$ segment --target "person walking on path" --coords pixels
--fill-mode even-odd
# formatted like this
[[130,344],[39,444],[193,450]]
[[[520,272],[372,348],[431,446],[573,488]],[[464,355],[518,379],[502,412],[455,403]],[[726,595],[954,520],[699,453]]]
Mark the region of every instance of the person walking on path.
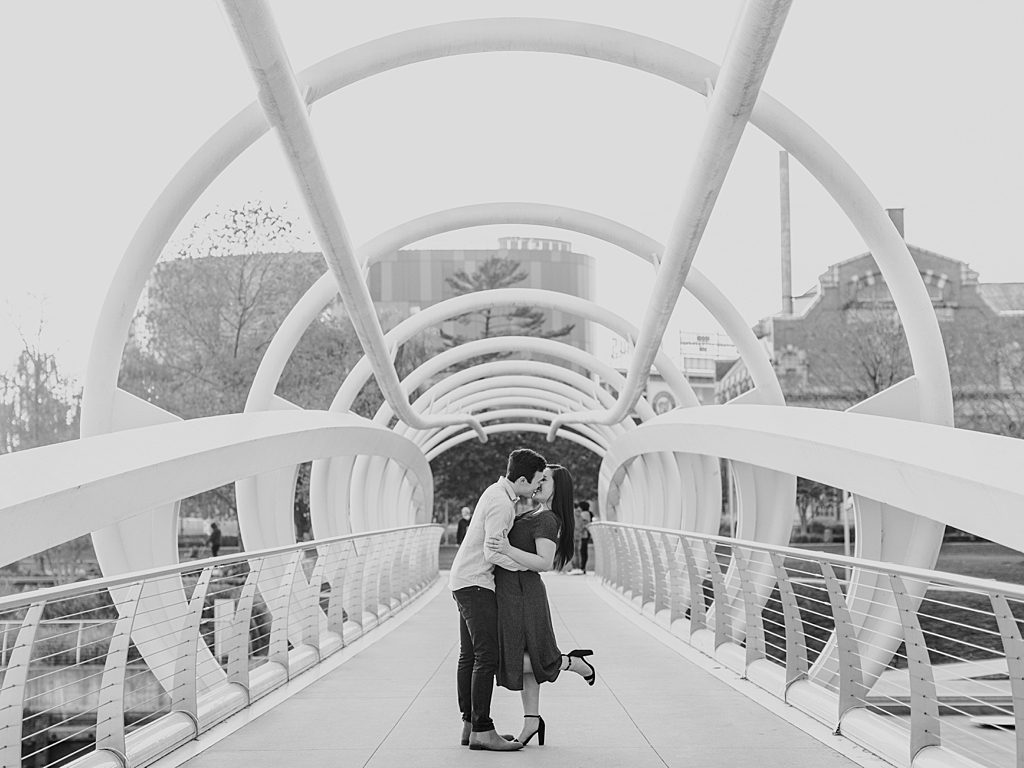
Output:
[[476,750],[510,751],[522,748],[522,743],[504,738],[496,732],[490,713],[494,679],[498,664],[498,620],[494,576],[495,564],[512,571],[526,569],[513,559],[484,548],[486,538],[505,537],[513,525],[516,498],[532,496],[541,483],[546,465],[544,457],[529,449],[517,449],[510,454],[505,475],[485,490],[477,503],[465,536],[451,567],[449,586],[458,605],[460,616],[460,651],[457,675],[458,701],[463,721],[462,744]]
[[467,532],[472,513],[471,509],[467,506],[464,506],[461,510],[461,517],[457,524],[456,541],[457,545],[461,545]]
[[538,510],[519,516],[507,536],[490,536],[485,543],[489,551],[507,556],[528,570],[495,567],[494,576],[498,610],[499,656],[497,683],[508,690],[520,690],[525,720],[518,741],[526,745],[536,734],[540,745],[544,745],[546,725],[539,712],[541,682],[555,682],[561,671],[573,671],[593,686],[596,675],[594,668],[586,659],[593,651],[578,649],[563,655],[556,642],[547,595],[540,572],[561,568],[574,554],[573,479],[568,470],[558,465],[548,465],[540,486],[534,497],[539,504]]
[[592,539],[589,527],[591,522],[593,522],[593,517],[588,500],[579,503],[579,520],[582,527],[579,549],[579,568],[581,573],[585,574],[587,567],[589,556],[589,551]]
[[211,549],[212,557],[217,557],[221,546],[222,535],[218,522],[210,522],[211,531],[208,538],[208,542]]

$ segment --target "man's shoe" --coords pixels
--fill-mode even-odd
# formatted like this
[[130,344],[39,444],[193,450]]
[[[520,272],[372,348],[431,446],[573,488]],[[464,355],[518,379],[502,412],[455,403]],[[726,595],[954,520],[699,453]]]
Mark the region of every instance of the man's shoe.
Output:
[[[471,723],[464,721],[463,726],[461,740],[461,746],[468,746],[470,743],[470,736],[472,732],[472,728]],[[513,741],[517,739],[511,734],[501,734],[501,737],[507,741]]]
[[475,732],[470,735],[469,742],[469,749],[474,750],[501,751],[515,751],[523,748],[524,745],[515,740],[509,741],[504,738],[494,730],[478,733]]

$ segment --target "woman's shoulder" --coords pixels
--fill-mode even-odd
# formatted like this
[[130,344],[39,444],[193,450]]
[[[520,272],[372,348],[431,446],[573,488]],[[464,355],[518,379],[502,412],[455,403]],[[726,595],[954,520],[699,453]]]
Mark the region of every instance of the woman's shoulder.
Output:
[[557,514],[553,510],[546,508],[540,510],[540,515],[547,521],[552,521],[559,525],[559,519]]

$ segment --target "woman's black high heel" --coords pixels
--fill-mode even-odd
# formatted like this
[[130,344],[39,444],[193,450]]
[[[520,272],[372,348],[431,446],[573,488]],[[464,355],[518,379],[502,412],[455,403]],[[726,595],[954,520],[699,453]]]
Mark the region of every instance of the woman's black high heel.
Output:
[[586,657],[593,655],[593,651],[589,649],[576,649],[564,655],[569,659],[570,667],[572,658],[577,658],[591,669],[591,674],[582,677],[591,686],[595,685],[596,674],[596,670],[592,664],[586,661]]
[[535,734],[538,736],[538,742],[539,746],[543,746],[545,742],[545,732],[546,728],[544,718],[538,715],[524,715],[524,718],[537,718],[539,721],[538,729],[522,742],[524,746],[530,742]]

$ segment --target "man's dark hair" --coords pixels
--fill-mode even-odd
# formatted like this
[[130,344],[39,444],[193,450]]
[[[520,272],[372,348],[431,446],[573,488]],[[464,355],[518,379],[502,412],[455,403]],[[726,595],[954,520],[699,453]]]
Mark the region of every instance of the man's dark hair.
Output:
[[543,472],[547,465],[545,458],[531,449],[521,448],[513,451],[509,456],[506,474],[507,479],[513,482],[523,477],[532,482],[537,472]]
[[582,501],[580,502],[579,503],[579,508],[583,511],[590,511],[590,505],[589,501]]

